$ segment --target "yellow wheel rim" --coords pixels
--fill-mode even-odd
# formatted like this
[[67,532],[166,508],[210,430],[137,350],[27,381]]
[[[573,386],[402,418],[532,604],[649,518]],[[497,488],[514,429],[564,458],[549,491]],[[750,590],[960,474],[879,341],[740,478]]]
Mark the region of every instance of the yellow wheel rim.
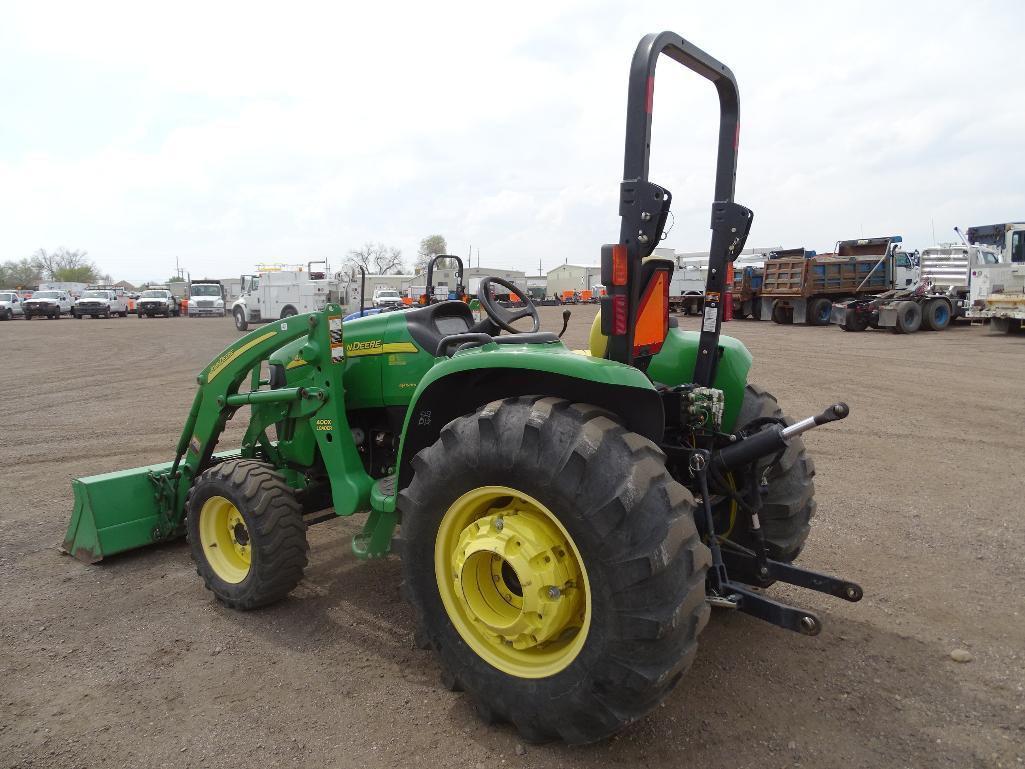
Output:
[[591,599],[587,575],[580,553],[565,527],[547,507],[530,496],[505,486],[484,486],[465,493],[451,505],[442,518],[435,544],[435,572],[441,598],[449,617],[460,636],[482,659],[501,671],[520,678],[543,678],[560,672],[574,660],[584,645],[591,618]]
[[232,502],[222,496],[213,496],[204,503],[199,514],[199,531],[202,548],[207,561],[216,575],[225,582],[235,584],[242,582],[248,575],[251,564],[251,544],[248,529],[240,512]]

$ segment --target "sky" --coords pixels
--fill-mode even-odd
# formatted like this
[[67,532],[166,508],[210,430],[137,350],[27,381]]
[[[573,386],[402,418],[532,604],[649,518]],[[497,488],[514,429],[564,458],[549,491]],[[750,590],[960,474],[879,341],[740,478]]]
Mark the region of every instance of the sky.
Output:
[[[617,241],[628,69],[635,45],[645,33],[671,29],[731,67],[740,85],[741,125],[736,200],[756,212],[748,246],[802,246],[827,252],[839,238],[900,234],[910,249],[956,239],[952,227],[1025,219],[1025,53],[1025,2],[602,2],[430,3],[28,2],[0,2],[0,262],[60,246],[86,250],[101,270],[128,281],[167,277],[176,268],[221,278],[250,272],[260,263],[300,263],[323,259],[340,268],[347,252],[370,240],[401,248],[410,265],[421,237],[440,232],[453,252],[492,266],[536,272],[564,263],[597,263],[602,243]],[[664,57],[656,77],[651,179],[674,192],[674,223],[663,245],[682,251],[707,250],[718,113],[712,86]]]

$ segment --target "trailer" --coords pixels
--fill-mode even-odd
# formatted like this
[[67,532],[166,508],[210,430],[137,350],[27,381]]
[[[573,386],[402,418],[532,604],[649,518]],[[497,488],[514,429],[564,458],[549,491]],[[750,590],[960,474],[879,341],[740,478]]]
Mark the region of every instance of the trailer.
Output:
[[848,301],[859,296],[874,296],[890,290],[910,288],[919,282],[918,254],[903,251],[901,235],[838,241],[834,253],[782,257],[766,260],[761,291],[762,316],[781,324],[794,323],[823,326],[830,323],[834,303]]

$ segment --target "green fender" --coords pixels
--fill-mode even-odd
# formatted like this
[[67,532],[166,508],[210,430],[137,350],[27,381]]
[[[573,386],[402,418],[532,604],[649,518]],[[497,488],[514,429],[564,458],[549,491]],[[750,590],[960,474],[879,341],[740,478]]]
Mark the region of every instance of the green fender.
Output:
[[[733,430],[741,408],[752,360],[752,356],[744,344],[733,336],[719,336],[719,360],[713,387],[723,391],[725,402],[723,420],[723,431]],[[672,387],[692,382],[700,336],[700,332],[671,329],[660,352],[653,357],[648,368],[648,374],[653,381]]]

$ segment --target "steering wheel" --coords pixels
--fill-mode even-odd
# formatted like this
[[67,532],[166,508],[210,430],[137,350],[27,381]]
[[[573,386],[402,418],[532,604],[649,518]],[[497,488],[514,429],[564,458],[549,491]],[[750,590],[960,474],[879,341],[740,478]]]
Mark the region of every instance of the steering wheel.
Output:
[[[537,333],[540,328],[540,321],[538,312],[528,295],[513,284],[503,279],[495,277],[485,277],[480,282],[478,292],[478,300],[490,319],[500,327],[511,334],[525,333]],[[525,303],[525,308],[514,310],[500,306],[491,296],[491,287],[492,283],[507,289],[511,295],[515,295]],[[528,332],[524,332],[514,327],[511,323],[528,316],[532,317],[533,327]]]

